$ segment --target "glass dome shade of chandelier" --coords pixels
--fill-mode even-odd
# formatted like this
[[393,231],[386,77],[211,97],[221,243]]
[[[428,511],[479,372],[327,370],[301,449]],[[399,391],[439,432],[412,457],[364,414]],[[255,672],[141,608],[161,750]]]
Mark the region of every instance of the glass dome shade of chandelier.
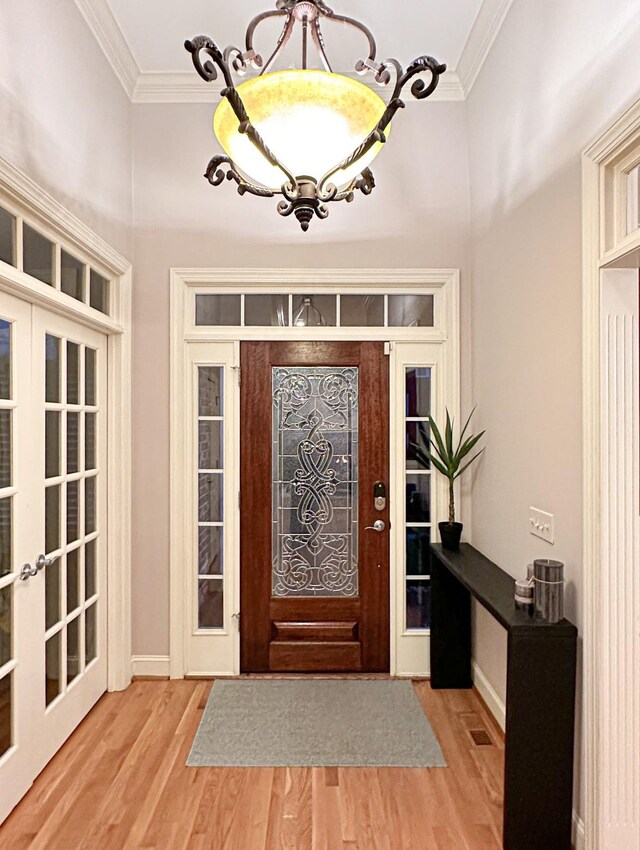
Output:
[[[267,146],[294,177],[309,177],[318,182],[328,172],[351,155],[377,125],[386,107],[384,101],[372,90],[360,82],[338,74],[315,70],[285,70],[257,77],[240,84],[237,88],[252,123],[262,137]],[[214,131],[224,150],[243,173],[259,184],[278,191],[287,180],[286,175],[278,168],[271,165],[247,137],[238,132],[239,123],[227,99],[223,98],[214,115]],[[342,188],[368,167],[383,147],[382,143],[377,143],[349,169],[338,171],[330,180]]]

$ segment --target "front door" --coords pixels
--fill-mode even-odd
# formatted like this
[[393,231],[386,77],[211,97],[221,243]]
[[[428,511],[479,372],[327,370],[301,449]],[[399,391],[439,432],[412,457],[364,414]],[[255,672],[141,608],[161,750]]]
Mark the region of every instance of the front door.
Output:
[[241,347],[241,663],[242,672],[389,672],[389,505],[386,497],[389,477],[389,367],[383,343],[369,342],[244,342]]
[[0,823],[13,808],[48,761],[106,689],[106,374],[106,339],[101,335],[0,291]]

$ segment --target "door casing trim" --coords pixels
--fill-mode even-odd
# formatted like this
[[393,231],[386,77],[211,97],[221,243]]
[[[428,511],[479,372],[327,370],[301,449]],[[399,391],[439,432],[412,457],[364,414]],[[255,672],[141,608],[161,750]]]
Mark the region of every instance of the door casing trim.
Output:
[[126,690],[131,681],[131,316],[132,268],[130,263],[27,175],[0,156],[0,207],[4,204],[27,222],[35,225],[48,239],[72,252],[77,252],[100,273],[113,280],[112,315],[108,317],[46,285],[8,264],[0,262],[0,289],[26,301],[57,313],[106,335],[108,358],[108,428],[107,565],[107,645],[108,691]]
[[[447,384],[452,394],[451,412],[457,413],[459,408],[460,374],[459,312],[460,269],[212,269],[172,268],[170,274],[170,372],[170,678],[183,678],[188,672],[186,666],[186,642],[184,560],[184,541],[190,532],[188,509],[188,483],[185,479],[185,467],[189,457],[184,428],[187,350],[189,343],[232,341],[238,344],[245,340],[322,340],[447,343]],[[312,292],[316,294],[367,291],[417,293],[434,292],[440,308],[436,310],[436,328],[285,328],[195,327],[195,294],[211,291],[234,293],[246,292],[274,294],[295,291],[299,293]],[[394,632],[394,614],[396,603],[392,567],[391,630],[392,675],[396,656],[396,636]],[[239,651],[235,671],[226,671],[226,675],[240,673]],[[239,551],[232,560],[239,576]],[[235,581],[237,603],[239,611],[239,581]]]

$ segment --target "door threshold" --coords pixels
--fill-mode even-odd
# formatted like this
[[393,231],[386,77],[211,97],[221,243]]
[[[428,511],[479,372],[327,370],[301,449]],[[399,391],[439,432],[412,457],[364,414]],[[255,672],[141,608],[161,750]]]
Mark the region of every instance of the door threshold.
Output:
[[213,675],[209,676],[199,675],[185,675],[184,679],[193,680],[398,680],[427,681],[430,677],[422,676],[394,676],[388,673],[244,673],[239,675]]

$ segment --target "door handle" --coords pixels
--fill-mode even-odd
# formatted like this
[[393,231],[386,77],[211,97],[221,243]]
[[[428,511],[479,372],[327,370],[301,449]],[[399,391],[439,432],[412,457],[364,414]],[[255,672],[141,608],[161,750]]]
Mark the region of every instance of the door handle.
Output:
[[365,528],[365,530],[373,530],[379,533],[383,532],[386,527],[384,520],[376,520],[373,525]]
[[34,567],[29,564],[25,564],[21,569],[19,576],[21,581],[26,581],[30,578],[38,574],[38,570]]
[[37,571],[40,571],[46,567],[52,566],[58,559],[58,557],[47,558],[44,554],[40,554],[37,558],[35,562],[35,567]]

